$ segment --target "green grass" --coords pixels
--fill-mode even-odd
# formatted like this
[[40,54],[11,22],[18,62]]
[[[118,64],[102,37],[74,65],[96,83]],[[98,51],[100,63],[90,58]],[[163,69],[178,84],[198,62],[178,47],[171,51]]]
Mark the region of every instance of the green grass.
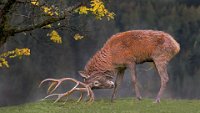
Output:
[[53,101],[47,100],[49,101],[43,101],[31,103],[26,104],[22,105],[7,107],[1,107],[0,109],[0,113],[200,113],[200,100],[163,100],[158,104],[154,104],[152,99],[145,99],[141,101],[134,100],[134,99],[127,98],[125,99],[118,99],[113,103],[112,103],[108,100],[96,100],[93,104],[89,104],[85,102],[76,103],[75,101],[69,101],[64,104],[62,103],[64,102],[60,102],[53,104]]

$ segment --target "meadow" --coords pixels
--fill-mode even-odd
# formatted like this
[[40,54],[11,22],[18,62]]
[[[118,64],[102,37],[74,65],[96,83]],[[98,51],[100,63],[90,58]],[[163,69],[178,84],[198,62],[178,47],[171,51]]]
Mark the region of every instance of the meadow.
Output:
[[52,100],[40,101],[15,106],[1,107],[0,108],[0,113],[200,113],[200,100],[172,100],[166,99],[161,101],[161,103],[157,104],[153,103],[153,99],[143,99],[142,101],[138,101],[135,99],[130,98],[127,98],[123,99],[118,99],[113,103],[110,102],[110,100],[104,99],[95,100],[95,102],[91,104],[84,102],[77,103],[76,101],[72,100],[70,100],[64,103],[65,102],[61,101],[54,104]]

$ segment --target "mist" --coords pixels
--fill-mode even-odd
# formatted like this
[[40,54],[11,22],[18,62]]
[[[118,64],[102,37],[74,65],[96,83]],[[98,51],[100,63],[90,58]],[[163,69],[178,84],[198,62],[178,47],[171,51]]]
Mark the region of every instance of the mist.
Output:
[[[28,57],[24,57],[21,59],[9,59],[10,64],[10,68],[0,68],[0,106],[7,106],[25,103],[28,102],[38,101],[46,96],[47,83],[39,89],[38,87],[39,83],[44,79],[49,77],[54,78],[71,77],[76,79],[82,81],[81,77],[78,73],[79,70],[83,70],[86,63],[103,45],[109,37],[116,33],[129,30],[138,29],[149,29],[165,31],[170,34],[180,43],[181,49],[180,53],[171,61],[168,67],[170,78],[168,85],[163,97],[165,98],[186,99],[200,99],[200,92],[199,88],[200,84],[200,51],[199,53],[200,45],[200,13],[199,15],[200,7],[198,1],[192,0],[191,2],[187,0],[183,1],[179,0],[160,1],[152,0],[134,0],[136,1],[128,0],[121,1],[117,0],[108,3],[109,8],[116,14],[115,19],[108,21],[105,19],[99,21],[90,16],[74,16],[70,23],[78,25],[80,29],[79,33],[85,37],[81,40],[77,41],[73,39],[73,33],[70,31],[64,30],[58,31],[63,38],[63,44],[53,44],[46,35],[48,31],[35,30],[30,33],[16,35],[8,40],[0,49],[0,53],[17,48],[21,48],[26,47],[31,49],[31,55]],[[137,65],[137,72],[139,84],[139,87],[144,98],[155,98],[160,86],[160,78],[152,63],[146,63]],[[123,82],[117,95],[117,98],[132,97],[134,99],[135,95],[130,78],[130,73],[127,69],[125,75]],[[95,90],[95,98],[103,98],[110,99],[112,90],[105,89],[107,90]],[[70,84],[68,85],[63,85],[58,91],[62,93],[74,85]],[[80,94],[76,94],[71,97],[76,98]],[[12,21],[19,21],[17,18]]]

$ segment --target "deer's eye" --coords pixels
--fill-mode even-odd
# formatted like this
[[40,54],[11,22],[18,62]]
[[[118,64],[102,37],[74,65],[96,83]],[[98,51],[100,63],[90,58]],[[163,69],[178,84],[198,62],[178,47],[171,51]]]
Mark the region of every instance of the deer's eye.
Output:
[[100,84],[100,82],[98,81],[94,81],[94,86],[99,86]]

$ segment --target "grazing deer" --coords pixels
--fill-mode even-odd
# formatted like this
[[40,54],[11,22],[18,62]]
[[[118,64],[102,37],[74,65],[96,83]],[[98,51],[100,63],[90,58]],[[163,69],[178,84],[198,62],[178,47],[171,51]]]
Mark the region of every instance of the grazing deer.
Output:
[[[178,43],[168,34],[164,32],[160,31],[148,30],[133,30],[130,31],[119,33],[112,36],[104,45],[88,62],[85,67],[84,71],[79,71],[80,75],[84,78],[84,82],[76,81],[77,85],[71,90],[67,92],[67,94],[58,95],[59,99],[64,96],[68,95],[75,91],[79,91],[83,92],[84,91],[88,92],[88,96],[92,102],[94,99],[94,95],[92,89],[114,88],[111,99],[113,101],[118,88],[119,87],[124,75],[124,71],[128,68],[131,73],[131,78],[136,95],[137,99],[141,100],[141,95],[139,89],[137,85],[136,64],[140,64],[146,62],[154,62],[156,68],[159,74],[161,82],[161,86],[155,101],[156,103],[160,102],[161,95],[162,95],[168,81],[169,80],[167,70],[167,65],[170,60],[180,51],[180,47]],[[49,88],[49,89],[52,93],[59,85],[64,79],[70,79],[68,78],[61,79],[45,79],[42,83],[46,81],[53,81]],[[116,77],[115,84],[111,81],[115,75]],[[76,88],[80,84],[86,88]],[[82,92],[79,99],[80,101],[82,98]],[[56,94],[52,94],[46,97],[48,98],[49,96],[53,96]],[[51,91],[51,87],[55,86],[53,90]]]

